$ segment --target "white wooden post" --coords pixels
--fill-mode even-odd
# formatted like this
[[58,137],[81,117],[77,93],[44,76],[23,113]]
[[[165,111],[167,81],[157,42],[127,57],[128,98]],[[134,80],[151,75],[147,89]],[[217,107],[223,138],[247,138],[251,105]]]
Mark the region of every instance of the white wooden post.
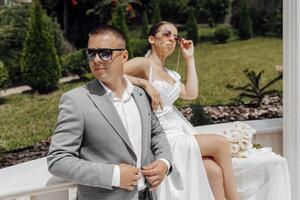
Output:
[[291,181],[292,197],[295,200],[300,198],[300,0],[283,0],[283,49],[284,47],[283,56],[283,64],[284,68],[283,73],[284,73],[283,82],[283,148],[284,155],[288,161]]

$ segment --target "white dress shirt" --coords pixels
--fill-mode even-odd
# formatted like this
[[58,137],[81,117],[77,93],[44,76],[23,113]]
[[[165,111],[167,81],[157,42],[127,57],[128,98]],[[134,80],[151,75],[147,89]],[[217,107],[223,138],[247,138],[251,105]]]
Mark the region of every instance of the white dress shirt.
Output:
[[[124,126],[128,134],[131,143],[137,157],[137,168],[141,169],[141,153],[142,131],[141,120],[139,111],[137,106],[132,96],[133,90],[133,85],[128,79],[124,77],[126,88],[123,94],[122,98],[117,98],[114,94],[104,83],[100,82],[106,91],[106,95],[108,95],[116,109],[118,114],[121,119]],[[118,165],[115,165],[114,170],[112,182],[112,186],[120,187],[120,169]],[[142,190],[146,187],[144,175],[141,175],[141,179],[138,182],[138,190]],[[166,163],[169,170],[170,166],[170,162],[165,159],[159,159]]]

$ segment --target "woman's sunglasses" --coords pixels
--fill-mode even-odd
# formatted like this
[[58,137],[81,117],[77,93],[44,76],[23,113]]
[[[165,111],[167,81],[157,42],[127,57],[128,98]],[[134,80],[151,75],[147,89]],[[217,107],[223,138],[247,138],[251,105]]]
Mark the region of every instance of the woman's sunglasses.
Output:
[[180,43],[182,39],[183,38],[178,35],[179,34],[174,34],[169,30],[165,29],[164,29],[160,31],[159,31],[162,35],[162,37],[169,39],[170,39],[172,35],[174,36],[173,37],[176,42],[176,43]]
[[90,48],[82,50],[85,56],[89,62],[93,62],[96,57],[97,54],[101,60],[104,61],[111,61],[112,59],[113,50],[114,51],[121,51],[125,50],[124,48],[114,49],[105,48],[91,49]]

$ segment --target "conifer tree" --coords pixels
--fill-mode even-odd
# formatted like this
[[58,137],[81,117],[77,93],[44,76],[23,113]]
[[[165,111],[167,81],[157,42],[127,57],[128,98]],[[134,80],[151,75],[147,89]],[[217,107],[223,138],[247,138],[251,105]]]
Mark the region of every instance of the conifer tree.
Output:
[[25,83],[32,87],[32,88],[40,93],[46,93],[52,91],[58,87],[58,81],[61,75],[61,70],[58,58],[54,44],[53,29],[49,29],[45,13],[41,6],[40,2],[38,0],[34,0],[32,7],[24,46],[22,52],[21,64],[22,68],[22,74],[24,78]]
[[195,16],[195,12],[194,8],[189,8],[189,14],[186,26],[187,35],[187,39],[189,39],[193,41],[194,45],[196,45],[198,43],[199,39],[199,34],[198,30],[197,21]]
[[142,39],[146,39],[148,37],[148,33],[149,29],[148,27],[149,25],[147,12],[145,9],[143,12],[143,21],[141,33],[140,38]]
[[120,30],[123,34],[125,38],[126,42],[126,49],[127,49],[129,53],[129,57],[132,57],[131,44],[130,46],[129,32],[128,27],[126,22],[126,18],[124,8],[121,3],[115,8],[116,9],[114,14],[113,16],[112,25]]
[[253,37],[253,33],[252,22],[250,17],[248,8],[247,4],[245,0],[242,0],[241,4],[239,24],[238,30],[240,39],[245,40]]
[[161,17],[160,6],[160,0],[153,0],[153,12],[152,23],[155,24],[161,21]]

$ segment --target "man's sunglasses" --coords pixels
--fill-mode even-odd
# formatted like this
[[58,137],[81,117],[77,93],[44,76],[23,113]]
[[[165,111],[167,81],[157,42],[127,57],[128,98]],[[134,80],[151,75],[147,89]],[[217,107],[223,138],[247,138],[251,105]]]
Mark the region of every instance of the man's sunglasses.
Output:
[[124,48],[114,49],[105,48],[91,49],[90,48],[82,50],[85,56],[89,62],[93,62],[96,57],[97,54],[101,60],[104,61],[111,61],[112,59],[113,50],[114,51],[121,51],[125,50]]

